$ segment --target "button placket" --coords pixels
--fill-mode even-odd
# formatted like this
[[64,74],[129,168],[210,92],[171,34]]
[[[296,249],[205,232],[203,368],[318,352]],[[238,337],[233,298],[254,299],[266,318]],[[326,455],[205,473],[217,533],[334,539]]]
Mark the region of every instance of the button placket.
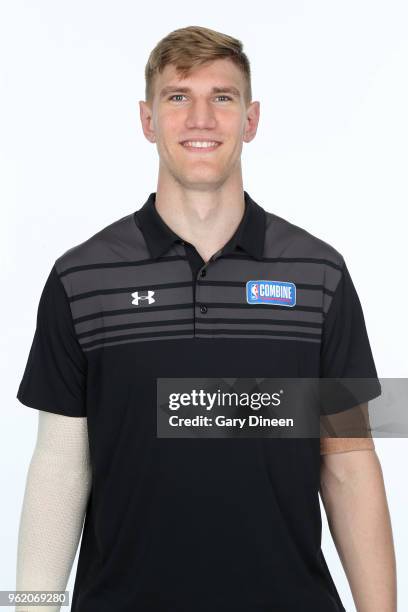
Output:
[[[207,314],[209,310],[208,301],[212,301],[208,293],[206,293],[207,297],[203,302],[201,298],[202,293],[201,289],[200,280],[208,275],[210,266],[215,262],[222,253],[222,249],[211,256],[207,262],[196,272],[195,284],[194,323],[194,335],[200,337],[199,333],[196,333],[197,325],[197,319]],[[208,327],[207,325],[205,329],[207,331]],[[208,337],[206,333],[204,337]]]
[[206,277],[208,272],[208,268],[211,263],[214,262],[215,258],[213,255],[206,263],[198,272],[196,279],[196,289],[195,294],[196,296],[195,313],[196,318],[203,315],[207,314],[208,310],[208,305],[201,301],[201,287],[199,283],[200,279]]

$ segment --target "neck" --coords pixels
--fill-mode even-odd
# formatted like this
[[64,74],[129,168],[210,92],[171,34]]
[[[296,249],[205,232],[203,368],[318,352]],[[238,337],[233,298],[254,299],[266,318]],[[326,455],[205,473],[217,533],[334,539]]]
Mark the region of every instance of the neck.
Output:
[[157,211],[167,225],[181,238],[193,245],[205,261],[224,246],[234,234],[244,214],[245,204],[242,180],[224,184],[220,187],[203,190],[187,188],[174,181],[171,186],[159,178],[155,203]]

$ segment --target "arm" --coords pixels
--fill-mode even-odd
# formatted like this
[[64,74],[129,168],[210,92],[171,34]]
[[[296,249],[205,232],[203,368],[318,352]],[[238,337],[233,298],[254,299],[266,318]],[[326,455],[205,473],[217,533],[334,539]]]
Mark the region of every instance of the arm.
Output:
[[396,612],[397,608],[396,566],[391,525],[381,467],[375,450],[356,450],[347,452],[334,452],[321,457],[321,482],[320,493],[327,516],[330,531],[351,588],[357,612]]
[[[86,418],[69,417],[39,410],[37,441],[28,471],[19,529],[17,563],[16,590],[65,590],[80,538],[91,484],[91,471]],[[60,606],[22,606],[16,606],[16,612],[59,612]]]

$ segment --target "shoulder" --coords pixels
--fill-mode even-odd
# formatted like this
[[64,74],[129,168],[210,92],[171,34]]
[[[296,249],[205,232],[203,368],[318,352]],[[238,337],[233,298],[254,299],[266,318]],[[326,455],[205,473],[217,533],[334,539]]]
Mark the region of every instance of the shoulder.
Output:
[[344,265],[344,259],[342,255],[335,247],[303,228],[271,212],[266,211],[265,249],[264,253],[266,257],[285,257],[297,259],[308,258],[324,265],[328,265],[334,269],[341,271]]
[[104,227],[82,242],[68,249],[55,260],[55,270],[61,276],[84,266],[96,267],[101,264],[108,264],[117,262],[121,260],[137,260],[146,257],[146,249],[144,240],[141,232],[135,221],[134,212],[126,215]]

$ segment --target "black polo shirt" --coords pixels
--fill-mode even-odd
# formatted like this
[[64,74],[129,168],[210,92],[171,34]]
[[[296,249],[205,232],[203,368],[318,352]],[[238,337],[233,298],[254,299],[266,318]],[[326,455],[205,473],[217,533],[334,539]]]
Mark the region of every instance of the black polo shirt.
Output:
[[[26,406],[74,417],[87,417],[93,480],[85,520],[71,609],[76,612],[336,612],[344,610],[321,549],[321,519],[319,502],[320,464],[319,439],[213,438],[163,438],[157,436],[156,387],[158,378],[237,377],[377,377],[360,302],[342,255],[329,244],[263,208],[245,192],[245,213],[232,239],[205,263],[192,244],[183,241],[166,225],[155,208],[155,192],[138,211],[121,218],[57,258],[48,276],[39,302],[35,334],[17,396]],[[259,288],[248,293],[248,281],[269,279],[293,286],[297,293],[259,300]]]

